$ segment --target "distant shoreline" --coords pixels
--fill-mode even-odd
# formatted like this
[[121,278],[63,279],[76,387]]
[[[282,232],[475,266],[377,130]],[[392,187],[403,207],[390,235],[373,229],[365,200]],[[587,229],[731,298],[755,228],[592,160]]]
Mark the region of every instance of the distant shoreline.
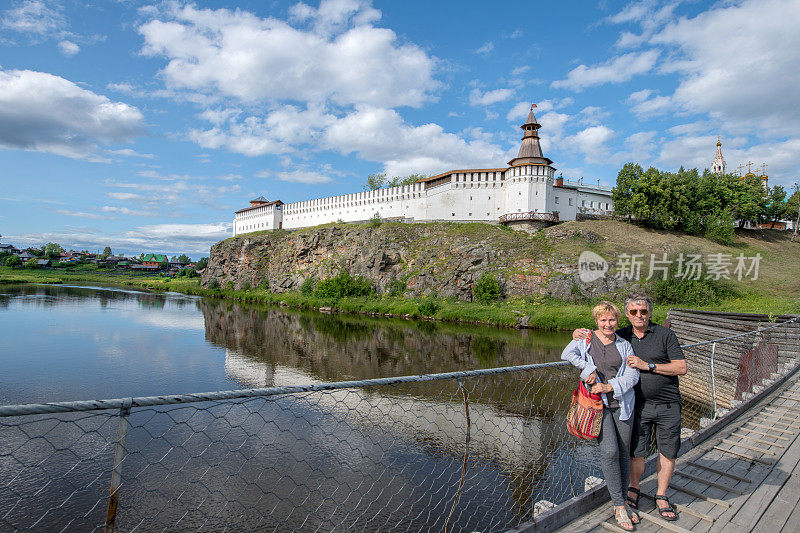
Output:
[[[246,290],[218,289],[205,289],[200,286],[199,278],[186,279],[182,278],[173,279],[150,276],[128,276],[117,274],[50,270],[46,271],[18,268],[0,267],[0,285],[28,283],[56,284],[78,282],[98,283],[123,287],[132,287],[159,292],[169,291],[192,295],[225,299],[239,302],[327,312],[393,318],[404,318],[512,328],[521,327],[520,321],[528,328],[552,331],[567,331],[580,327],[590,327],[593,323],[591,316],[592,301],[575,303],[551,298],[511,298],[488,304],[464,302],[443,298],[397,298],[374,297],[343,298],[336,301],[328,301],[294,292],[274,293],[258,288]],[[800,314],[800,300],[787,298],[782,300],[754,295],[740,296],[705,307],[709,309],[772,314]],[[663,322],[671,305],[657,305],[654,317],[655,322]],[[683,303],[679,305],[701,308],[690,303]],[[425,315],[424,310],[433,312]]]

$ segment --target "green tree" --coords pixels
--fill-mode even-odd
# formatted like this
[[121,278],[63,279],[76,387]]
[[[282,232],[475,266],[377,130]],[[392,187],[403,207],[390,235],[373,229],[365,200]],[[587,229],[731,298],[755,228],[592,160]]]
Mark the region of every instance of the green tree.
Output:
[[612,199],[614,203],[615,211],[617,215],[628,217],[629,221],[633,215],[631,203],[636,183],[643,173],[643,169],[640,165],[629,162],[624,165],[618,174],[616,185],[612,191]]
[[59,258],[60,254],[65,252],[65,249],[58,244],[53,242],[49,242],[41,248],[44,256],[51,258]]
[[197,270],[201,270],[206,268],[208,263],[209,258],[207,257],[203,257],[198,261],[196,262],[196,266]]
[[6,266],[13,267],[17,267],[22,265],[22,261],[19,257],[18,255],[14,254],[7,258],[6,258],[5,262]]
[[771,222],[771,228],[774,228],[776,222],[780,219],[785,217],[786,211],[786,191],[782,186],[776,185],[770,189],[767,200],[767,204],[764,213],[765,218],[767,222]]
[[28,268],[36,268],[38,264],[38,259],[34,257],[29,259],[25,262],[25,267]]
[[409,185],[414,183],[428,176],[424,175],[415,173],[404,177],[394,177],[390,180],[386,182],[386,187],[393,187]]
[[365,183],[362,187],[364,191],[369,191],[381,189],[384,185],[386,181],[386,173],[379,173],[377,174],[372,174],[368,176]]
[[191,259],[185,254],[179,254],[181,255],[177,256],[177,261],[183,264],[187,264],[191,262]]
[[112,249],[108,246],[106,246],[103,251],[101,255],[102,258],[106,258],[113,255]]

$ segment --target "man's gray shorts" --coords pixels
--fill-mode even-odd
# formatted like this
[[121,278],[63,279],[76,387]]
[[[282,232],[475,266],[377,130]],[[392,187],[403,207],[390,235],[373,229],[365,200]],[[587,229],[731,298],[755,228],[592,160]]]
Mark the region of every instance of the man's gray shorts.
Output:
[[669,459],[676,459],[680,447],[681,409],[680,402],[662,403],[644,402],[643,406],[637,403],[634,412],[634,421],[631,440],[632,457],[646,457],[650,455],[650,437],[652,433],[652,428],[655,427],[656,441],[656,446],[659,452]]

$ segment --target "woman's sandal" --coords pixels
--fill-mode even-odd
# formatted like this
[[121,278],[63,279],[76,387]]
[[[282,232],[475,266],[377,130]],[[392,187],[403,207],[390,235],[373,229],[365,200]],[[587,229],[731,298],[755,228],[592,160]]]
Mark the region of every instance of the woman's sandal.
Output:
[[[662,519],[669,521],[674,521],[678,520],[676,509],[674,507],[665,495],[656,495],[654,498],[656,502],[656,506]],[[668,504],[664,507],[658,506],[658,501],[664,501]],[[665,513],[671,513],[672,516],[665,515]]]
[[618,526],[622,529],[626,531],[635,531],[633,523],[629,515],[625,506],[615,506],[615,518]]
[[628,492],[632,492],[636,494],[635,498],[628,495],[626,497],[626,501],[629,508],[629,512],[631,516],[632,523],[637,525],[640,521],[640,518],[638,514],[638,507],[640,496],[640,490],[632,487],[628,487]]

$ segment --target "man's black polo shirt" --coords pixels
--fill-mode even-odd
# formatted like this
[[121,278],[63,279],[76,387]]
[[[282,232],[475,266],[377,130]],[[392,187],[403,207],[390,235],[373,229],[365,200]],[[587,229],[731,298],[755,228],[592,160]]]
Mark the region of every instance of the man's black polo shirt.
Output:
[[[639,339],[633,332],[632,325],[619,329],[616,333],[621,337],[631,343],[635,355],[647,363],[662,364],[685,358],[676,335],[673,331],[655,323],[651,322],[643,337]],[[640,380],[635,386],[637,404],[644,400],[650,403],[663,403],[680,402],[680,395],[677,376],[666,376],[645,371],[640,371]]]

